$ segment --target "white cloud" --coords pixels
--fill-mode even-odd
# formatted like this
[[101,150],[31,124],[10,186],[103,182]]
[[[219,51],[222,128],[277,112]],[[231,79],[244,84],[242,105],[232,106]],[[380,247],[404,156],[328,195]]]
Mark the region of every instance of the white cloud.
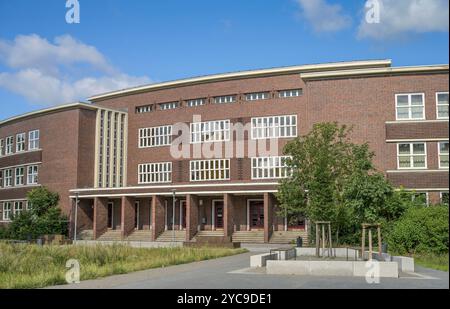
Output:
[[367,23],[364,15],[359,26],[358,33],[358,38],[372,38],[380,40],[387,39],[395,39],[404,35],[414,33],[439,32],[448,32],[449,28],[449,0],[378,0],[380,7],[380,23]]
[[334,32],[342,30],[351,26],[352,20],[350,16],[343,12],[342,6],[338,4],[331,4],[324,0],[296,0],[300,6],[302,10],[301,16],[305,18],[312,26],[316,32]]
[[0,39],[0,61],[13,71],[9,72],[0,72],[0,86],[10,91],[23,96],[30,102],[42,105],[53,105],[85,99],[92,95],[143,84],[151,82],[147,76],[136,77],[125,74],[114,68],[96,48],[85,44],[68,35],[56,37],[53,44],[38,35],[33,34],[28,36],[22,35],[17,36],[14,41],[10,42]]

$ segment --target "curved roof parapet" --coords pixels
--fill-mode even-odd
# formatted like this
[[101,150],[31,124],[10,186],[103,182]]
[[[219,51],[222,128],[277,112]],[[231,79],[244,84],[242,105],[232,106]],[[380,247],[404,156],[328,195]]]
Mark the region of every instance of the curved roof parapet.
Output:
[[[38,110],[20,115],[8,118],[0,122],[0,126],[10,123],[10,122],[22,120],[27,118],[31,118],[41,116],[48,114],[54,113],[77,108],[81,108],[93,110],[99,110],[97,109],[108,110],[113,110],[113,109],[102,107],[104,106],[95,105],[90,103],[80,102],[71,103],[54,106],[47,108]],[[126,111],[119,111],[122,112]]]
[[89,97],[88,100],[95,103],[97,101],[138,93],[144,92],[190,85],[200,84],[221,81],[241,79],[256,77],[260,77],[309,72],[317,72],[343,70],[358,69],[381,68],[386,68],[391,66],[393,60],[387,59],[382,60],[374,60],[354,61],[316,64],[293,66],[276,68],[246,71],[203,76],[153,84],[146,85],[114,91]]
[[449,72],[449,64],[443,64],[441,65],[415,66],[402,67],[398,67],[374,68],[332,71],[322,72],[301,73],[301,78],[304,80],[312,80],[331,79],[351,77],[362,77],[366,76],[387,75],[403,75],[421,73],[432,73]]

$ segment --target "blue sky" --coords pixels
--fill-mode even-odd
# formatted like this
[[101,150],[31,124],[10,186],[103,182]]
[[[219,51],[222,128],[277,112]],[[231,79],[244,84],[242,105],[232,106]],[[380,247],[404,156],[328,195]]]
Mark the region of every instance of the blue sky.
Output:
[[171,80],[186,77],[242,70],[303,64],[364,59],[392,59],[395,66],[448,63],[449,46],[448,35],[448,0],[382,0],[381,21],[377,28],[369,28],[364,22],[366,0],[343,1],[323,0],[181,0],[150,1],[146,0],[78,0],[81,10],[79,24],[67,24],[65,18],[66,13],[65,0],[30,1],[26,0],[0,0],[0,119],[48,106],[79,100],[104,91],[145,83]]

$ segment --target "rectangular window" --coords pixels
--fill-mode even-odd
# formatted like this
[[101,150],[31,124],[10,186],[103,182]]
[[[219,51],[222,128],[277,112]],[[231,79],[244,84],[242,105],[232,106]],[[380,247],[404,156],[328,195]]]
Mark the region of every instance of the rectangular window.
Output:
[[429,205],[429,200],[428,193],[426,192],[414,192],[412,195],[412,200],[415,201],[419,202],[421,204],[425,205]]
[[29,185],[33,185],[38,184],[38,166],[36,165],[31,165],[33,166],[28,166],[27,175],[27,184]]
[[285,98],[300,97],[298,96],[302,95],[302,89],[296,89],[292,90],[285,90],[279,91],[279,97],[281,98]]
[[172,139],[172,126],[163,126],[159,127],[145,128],[139,129],[139,148],[148,148],[153,147],[166,146],[171,145]]
[[449,192],[441,192],[440,195],[440,203],[448,206],[449,204]]
[[254,93],[246,94],[246,100],[248,101],[265,100],[269,98],[270,93],[268,92],[262,92],[260,93]]
[[15,201],[14,204],[14,216],[18,216],[23,210],[23,201]]
[[3,205],[3,221],[10,221],[11,218],[12,206],[11,202],[4,202]]
[[436,94],[437,106],[437,119],[449,119],[449,92],[440,92]]
[[396,114],[397,120],[421,120],[425,119],[425,114],[424,110],[425,104],[425,98],[424,94],[397,94],[396,97]]
[[222,96],[216,97],[214,99],[215,104],[221,104],[232,103],[236,102],[236,96],[234,95],[230,95],[226,96]]
[[439,142],[438,144],[439,164],[439,168],[449,168],[449,142],[447,141],[445,142]]
[[4,155],[4,139],[0,139],[0,157]]
[[4,187],[11,187],[12,185],[12,169],[8,169],[4,170]]
[[29,131],[28,148],[28,150],[36,150],[40,148],[40,132],[39,130]]
[[153,111],[153,105],[147,105],[145,106],[140,106],[136,107],[136,113],[139,114],[144,113],[148,113]]
[[251,138],[254,139],[284,138],[297,137],[297,115],[287,115],[285,116],[262,117],[256,118],[252,118],[251,123]]
[[167,103],[163,103],[159,104],[161,110],[168,110],[175,109],[179,107],[179,102],[171,102]]
[[286,178],[290,176],[291,172],[287,165],[287,160],[291,157],[285,156],[280,157],[256,157],[252,158],[252,179],[277,179]]
[[230,141],[230,120],[219,120],[217,121],[201,122],[195,123],[191,123],[190,127],[191,133],[191,143],[217,142],[226,141]]
[[206,99],[191,99],[193,100],[188,100],[186,103],[187,106],[190,107],[194,107],[201,106],[205,105],[206,101]]
[[24,178],[25,168],[23,167],[19,167],[15,168],[15,186],[19,186],[24,185]]
[[0,188],[2,188],[4,184],[3,181],[4,177],[3,179],[4,173],[4,171],[2,170],[0,170]]
[[16,152],[21,152],[25,151],[25,141],[26,135],[25,133],[21,133],[16,135]]
[[411,143],[405,144],[401,143],[403,144],[398,144],[398,169],[427,169],[427,164],[426,143]]
[[14,137],[12,136],[8,137],[7,136],[6,140],[5,155],[8,155],[13,153],[13,149]]
[[205,181],[230,180],[230,159],[217,159],[215,160],[202,160],[190,161],[190,181]]
[[138,180],[139,184],[167,183],[172,182],[172,162],[165,162],[163,163],[159,163],[139,164],[138,169]]

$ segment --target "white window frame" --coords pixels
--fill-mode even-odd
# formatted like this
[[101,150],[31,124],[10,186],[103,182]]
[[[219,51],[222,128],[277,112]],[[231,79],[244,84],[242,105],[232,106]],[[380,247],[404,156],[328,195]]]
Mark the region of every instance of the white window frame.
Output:
[[[425,99],[425,94],[423,93],[401,93],[395,95],[395,106],[396,120],[399,121],[423,120],[427,119],[426,118],[426,112],[425,108],[426,104]],[[408,96],[408,105],[406,106],[402,106],[399,108],[408,108],[408,118],[399,118],[398,115],[398,107],[399,109],[398,102],[398,97],[400,96]],[[412,118],[412,107],[419,107],[421,106],[423,109],[423,117],[421,118]],[[424,105],[411,105],[412,100],[412,96],[416,96],[421,95],[423,104]]]
[[3,221],[11,221],[11,215],[13,210],[12,205],[12,203],[8,201],[4,201],[6,202],[3,202]]
[[0,170],[0,188],[3,188],[4,182],[3,184],[4,170]]
[[38,165],[31,165],[27,167],[27,184],[30,185],[34,185],[38,184],[38,181],[39,169]]
[[[25,185],[25,167],[21,166],[15,168],[14,179],[15,179],[14,182],[15,186],[21,186]],[[21,173],[18,173],[18,171],[21,171]]]
[[[398,143],[397,146],[397,166],[398,170],[424,170],[428,169],[427,144],[426,142],[413,142],[411,143]],[[414,167],[414,156],[424,156],[425,158],[425,167]],[[415,144],[424,144],[424,154],[416,155],[414,155],[413,150]],[[410,154],[408,155],[400,155],[400,145],[404,145],[402,144],[406,144],[410,145]],[[400,167],[400,157],[406,157],[409,156],[410,160],[410,167]]]
[[5,155],[9,155],[13,154],[13,148],[14,140],[14,136],[7,136],[5,140]]
[[151,148],[169,146],[172,144],[172,128],[171,124],[166,126],[162,126],[146,128],[139,128],[138,144],[140,149],[147,148]]
[[153,111],[153,109],[152,105],[147,105],[145,106],[140,106],[136,107],[135,111],[136,111],[137,115],[138,114],[148,113]]
[[33,130],[28,133],[28,149],[29,151],[33,150],[37,150],[40,149],[40,130]]
[[4,174],[3,185],[4,188],[8,188],[13,186],[13,181],[12,170],[10,167],[9,169],[5,169],[3,170]]
[[204,98],[201,98],[197,99],[191,99],[186,101],[186,106],[189,107],[195,107],[202,106],[206,104],[206,99]]
[[172,110],[178,108],[180,105],[178,101],[174,102],[172,102],[160,103],[159,106],[160,110]]
[[23,152],[27,149],[25,149],[26,145],[26,133],[18,133],[20,134],[16,134],[16,153]]
[[[190,182],[200,182],[221,181],[225,181],[230,180],[231,167],[230,166],[231,162],[230,159],[213,159],[209,160],[193,160],[189,162],[190,176]],[[223,175],[223,177],[220,176]]]
[[138,165],[138,184],[145,184],[166,183],[172,183],[172,162],[160,162],[158,163],[146,163]]
[[426,198],[426,206],[429,206],[429,192],[426,192],[420,191],[418,192],[413,192],[412,199],[412,201],[414,201],[416,196],[415,195],[425,194]]
[[214,103],[217,104],[224,104],[233,103],[237,101],[237,96],[235,95],[227,95],[223,96],[220,96],[214,97]]
[[22,201],[14,201],[14,216],[16,216],[22,212],[24,211],[24,202]]
[[270,92],[257,92],[253,93],[249,93],[245,95],[246,101],[251,101],[266,100],[270,98]]
[[[298,133],[298,119],[297,115],[279,115],[281,116],[258,117],[251,118],[251,139],[254,140],[274,139],[281,138],[293,138],[297,137]],[[291,124],[287,125],[287,120],[288,118]],[[288,127],[290,131],[290,134],[287,134]],[[292,124],[294,119],[296,124]],[[284,122],[283,126],[280,122]],[[280,133],[284,130],[284,134]]]
[[448,201],[447,204],[444,204],[443,201],[443,194],[449,194],[449,191],[441,191],[440,194],[440,203],[446,205],[448,205]]
[[448,145],[449,141],[441,141],[437,143],[438,149],[438,155],[439,165],[439,169],[449,169],[448,165],[447,167],[441,165],[441,156],[446,155],[448,156],[446,157],[449,157],[449,153],[443,154],[441,153],[441,149],[440,145],[443,143],[447,143]]
[[0,156],[1,158],[4,154],[4,147],[5,149],[4,139],[2,139],[4,138],[0,139]]
[[224,120],[219,120],[202,122],[190,123],[190,143],[193,144],[207,143],[220,142],[226,142],[230,141],[231,131],[231,121],[228,119]]
[[278,156],[276,157],[251,157],[251,180],[278,179],[282,179],[290,177],[292,173],[286,165],[281,163],[286,163],[286,160],[293,157],[287,156]]
[[288,98],[292,98],[301,96],[302,92],[302,89],[293,89],[289,90],[280,90],[279,93],[279,98],[285,99]]
[[447,110],[448,110],[449,104],[439,104],[439,95],[446,94],[448,95],[449,94],[448,90],[447,92],[437,92],[436,95],[436,118],[439,119],[449,119],[449,117],[440,117],[439,114],[439,106],[447,106]]

